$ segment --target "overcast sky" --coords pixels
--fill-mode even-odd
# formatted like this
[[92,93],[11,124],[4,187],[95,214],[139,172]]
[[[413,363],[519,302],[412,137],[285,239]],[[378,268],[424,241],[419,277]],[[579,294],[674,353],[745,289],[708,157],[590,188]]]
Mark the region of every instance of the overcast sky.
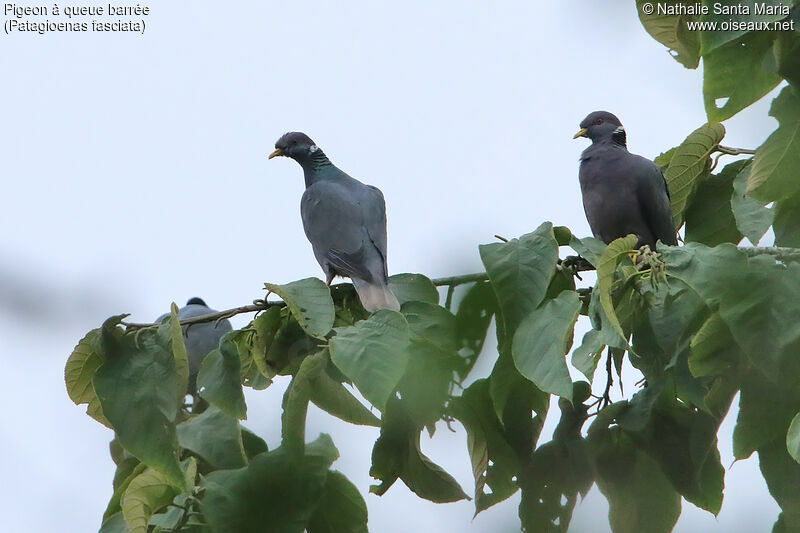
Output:
[[[106,449],[112,434],[71,403],[63,385],[63,365],[78,339],[109,315],[127,312],[145,322],[196,295],[220,310],[263,298],[262,282],[284,282],[321,274],[302,229],[298,208],[303,185],[300,167],[288,159],[266,160],[276,138],[289,129],[307,132],[342,170],[383,190],[388,205],[390,273],[421,272],[433,277],[481,270],[477,244],[527,233],[547,219],[589,236],[580,199],[576,165],[586,140],[571,140],[583,116],[600,108],[616,113],[626,126],[630,150],[651,158],[677,144],[704,121],[701,72],[685,70],[642,30],[632,2],[424,2],[411,0],[384,5],[374,2],[152,2],[145,34],[0,34],[2,194],[0,198],[0,354],[3,377],[0,398],[7,409],[0,428],[0,513],[4,532],[95,531],[111,493],[113,466]],[[420,500],[399,482],[382,498],[369,494],[369,455],[377,430],[349,427],[312,408],[308,436],[330,431],[342,455],[334,466],[352,478],[368,503],[372,532],[439,531],[516,531],[518,495],[472,519],[472,502],[438,505]],[[677,531],[767,531],[778,514],[753,459],[735,464],[726,477],[725,502],[718,520],[686,503]],[[463,429],[454,434],[441,426],[432,442],[423,436],[423,448],[471,492],[473,483]],[[275,447],[279,440],[279,403],[286,381],[279,381],[265,392],[248,392],[249,425]],[[769,97],[728,122],[727,146],[756,147],[777,124],[767,116]],[[577,507],[570,532],[606,531],[606,502],[595,490]],[[732,464],[730,415],[721,430],[723,465]],[[496,353],[489,348],[475,374],[488,373]],[[236,317],[234,326],[243,327],[248,317]]]

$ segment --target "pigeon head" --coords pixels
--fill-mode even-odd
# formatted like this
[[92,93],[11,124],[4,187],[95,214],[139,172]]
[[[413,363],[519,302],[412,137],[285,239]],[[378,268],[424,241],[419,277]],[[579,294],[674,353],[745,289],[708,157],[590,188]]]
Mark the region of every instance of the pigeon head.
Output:
[[275,144],[275,150],[269,155],[269,159],[278,156],[284,156],[289,157],[301,163],[306,162],[311,160],[312,156],[321,153],[321,151],[310,137],[301,132],[289,132],[280,137]]
[[611,113],[606,111],[596,111],[589,114],[580,124],[580,130],[575,134],[573,138],[584,137],[588,138],[594,142],[612,141],[618,144],[625,145],[625,131],[619,119]]
[[188,300],[186,305],[197,305],[206,306],[207,308],[207,304],[201,298],[197,297],[193,297]]

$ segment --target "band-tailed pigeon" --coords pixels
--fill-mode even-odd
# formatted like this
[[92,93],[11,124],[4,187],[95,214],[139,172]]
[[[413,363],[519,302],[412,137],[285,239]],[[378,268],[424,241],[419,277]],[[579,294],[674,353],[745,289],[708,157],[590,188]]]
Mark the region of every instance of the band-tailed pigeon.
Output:
[[609,112],[597,111],[588,115],[580,124],[580,130],[573,138],[588,137],[593,143],[581,154],[579,176],[585,213],[594,236],[607,243],[630,234],[636,234],[639,238],[637,248],[647,244],[653,250],[657,240],[669,245],[677,245],[676,233],[672,220],[668,187],[661,171],[652,161],[628,151],[626,145],[626,133],[619,119]]
[[[196,395],[196,380],[202,362],[206,355],[218,347],[220,339],[227,333],[233,330],[229,320],[225,319],[218,322],[213,321],[195,324],[188,326],[183,326],[184,338],[187,351],[189,370],[188,394]],[[187,305],[179,309],[178,316],[180,320],[211,314],[217,312],[213,309],[209,308],[201,298],[193,297],[187,301]],[[165,314],[156,319],[157,324],[167,318],[170,314]]]
[[268,157],[284,156],[292,158],[300,164],[304,173],[306,188],[301,201],[301,215],[306,236],[311,243],[315,257],[325,273],[329,286],[335,276],[350,277],[364,308],[371,312],[381,308],[399,310],[399,302],[388,285],[386,214],[383,194],[378,188],[361,183],[333,165],[320,148],[305,133],[291,132],[282,136],[275,144],[275,150]]

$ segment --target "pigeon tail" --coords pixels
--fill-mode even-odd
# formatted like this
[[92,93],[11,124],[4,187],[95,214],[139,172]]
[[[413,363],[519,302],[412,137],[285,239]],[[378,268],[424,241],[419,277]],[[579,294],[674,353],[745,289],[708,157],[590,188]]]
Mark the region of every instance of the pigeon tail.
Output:
[[360,300],[364,308],[369,312],[373,312],[382,309],[387,309],[395,311],[400,311],[400,305],[396,297],[391,290],[386,284],[372,283],[359,279],[351,278]]

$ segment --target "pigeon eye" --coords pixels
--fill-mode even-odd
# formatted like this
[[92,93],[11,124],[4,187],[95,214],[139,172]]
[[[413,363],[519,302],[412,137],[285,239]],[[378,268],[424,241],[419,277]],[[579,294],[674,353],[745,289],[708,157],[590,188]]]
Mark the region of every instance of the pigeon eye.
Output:
[[599,125],[603,124],[603,119],[597,119],[594,121],[594,125]]

